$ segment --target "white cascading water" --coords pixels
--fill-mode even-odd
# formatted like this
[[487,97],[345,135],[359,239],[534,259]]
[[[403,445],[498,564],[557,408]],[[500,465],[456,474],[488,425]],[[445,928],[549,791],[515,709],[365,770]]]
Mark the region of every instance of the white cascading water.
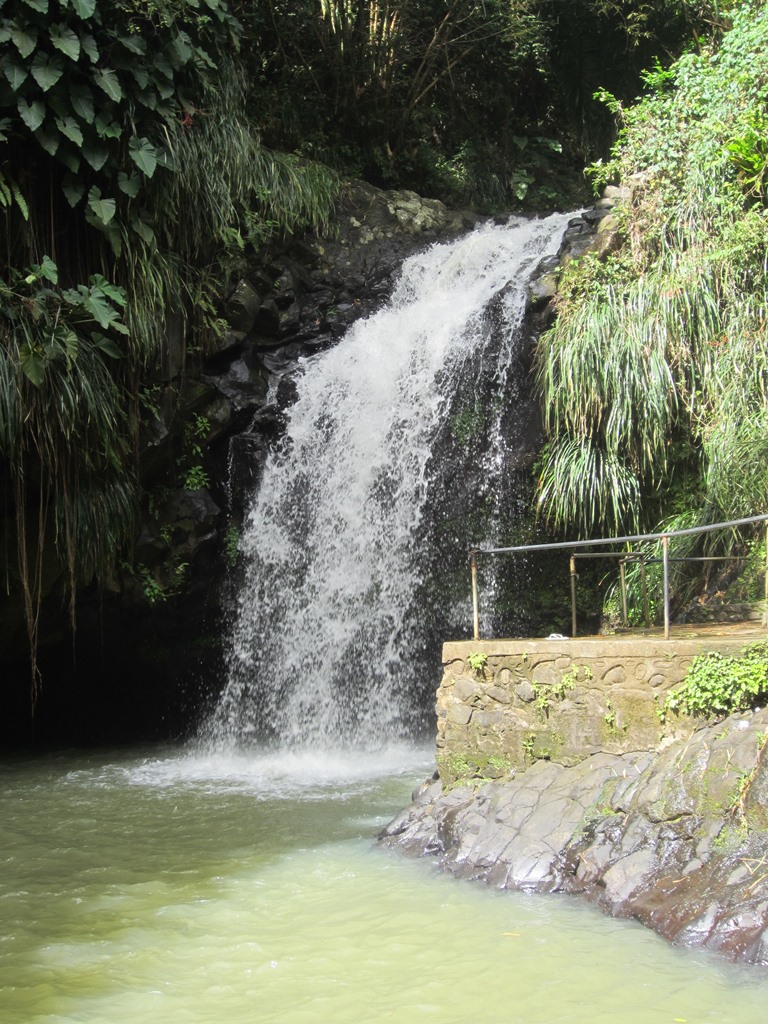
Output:
[[[542,220],[514,220],[505,225],[485,225],[459,240],[435,246],[405,262],[399,282],[388,304],[372,317],[356,323],[334,349],[307,360],[298,383],[298,398],[289,411],[285,440],[267,461],[261,485],[248,516],[241,545],[246,570],[231,633],[227,683],[206,730],[208,738],[225,745],[261,740],[292,748],[324,749],[385,743],[407,735],[424,682],[417,679],[413,651],[419,647],[419,609],[415,607],[425,565],[415,542],[429,491],[433,442],[459,388],[474,386],[467,372],[487,343],[489,332],[484,310],[501,291],[504,328],[511,338],[524,313],[528,279],[543,257],[555,253],[570,215],[555,215]],[[510,349],[502,344],[487,371],[503,378]]]

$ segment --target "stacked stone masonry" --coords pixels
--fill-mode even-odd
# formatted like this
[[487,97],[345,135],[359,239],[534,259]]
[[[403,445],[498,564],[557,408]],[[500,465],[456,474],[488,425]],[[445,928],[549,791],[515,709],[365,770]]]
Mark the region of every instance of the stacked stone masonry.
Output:
[[693,658],[706,649],[734,655],[743,649],[744,638],[720,638],[703,643],[698,639],[602,638],[584,639],[510,640],[449,642],[443,648],[444,673],[437,697],[437,759],[442,783],[449,785],[467,777],[498,778],[544,759],[569,767],[599,752],[617,754],[650,749],[690,732],[692,723],[681,715],[663,728],[656,710],[663,704],[667,691],[681,683]]

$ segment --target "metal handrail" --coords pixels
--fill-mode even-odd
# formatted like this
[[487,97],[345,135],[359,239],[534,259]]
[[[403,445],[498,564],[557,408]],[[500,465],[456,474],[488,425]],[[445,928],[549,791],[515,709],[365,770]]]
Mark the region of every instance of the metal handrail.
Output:
[[[476,547],[469,550],[471,569],[473,608],[473,636],[475,640],[480,640],[479,621],[479,601],[477,581],[477,556],[549,550],[569,550],[623,543],[660,540],[662,547],[664,610],[664,637],[669,640],[670,630],[669,570],[669,538],[693,535],[762,522],[766,523],[766,567],[765,590],[766,616],[768,616],[768,513],[756,516],[743,518],[720,523],[671,531],[565,542],[555,542],[492,548],[488,547]],[[575,563],[572,555],[571,562],[572,629],[572,635],[576,637],[575,604]],[[630,555],[630,552],[617,553],[617,557]]]

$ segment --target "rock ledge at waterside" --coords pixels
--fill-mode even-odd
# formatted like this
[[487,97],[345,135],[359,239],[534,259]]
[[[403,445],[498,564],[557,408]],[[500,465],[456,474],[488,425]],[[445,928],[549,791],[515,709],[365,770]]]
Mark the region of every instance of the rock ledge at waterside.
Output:
[[480,880],[499,888],[582,894],[610,915],[637,919],[676,944],[717,950],[727,958],[768,965],[768,716],[768,710],[736,715],[701,728],[655,752],[597,753],[571,767],[540,759],[511,777],[443,791],[440,781],[427,782],[414,793],[414,801],[381,832],[380,843],[416,856],[433,856],[443,869],[463,878]]

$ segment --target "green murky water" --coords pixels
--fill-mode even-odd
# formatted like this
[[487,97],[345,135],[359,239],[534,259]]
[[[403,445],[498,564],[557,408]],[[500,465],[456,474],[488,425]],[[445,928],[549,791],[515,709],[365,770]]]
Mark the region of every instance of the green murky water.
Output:
[[0,765],[0,1021],[4,1024],[123,1024],[241,1024],[353,1024],[433,1021],[442,1024],[675,1024],[763,1024],[768,1016],[768,975],[674,948],[636,924],[609,920],[577,900],[496,892],[437,874],[428,862],[415,862],[375,848],[371,837],[408,800],[411,787],[432,771],[430,753],[405,748],[363,757],[203,756],[180,750],[48,758]]

